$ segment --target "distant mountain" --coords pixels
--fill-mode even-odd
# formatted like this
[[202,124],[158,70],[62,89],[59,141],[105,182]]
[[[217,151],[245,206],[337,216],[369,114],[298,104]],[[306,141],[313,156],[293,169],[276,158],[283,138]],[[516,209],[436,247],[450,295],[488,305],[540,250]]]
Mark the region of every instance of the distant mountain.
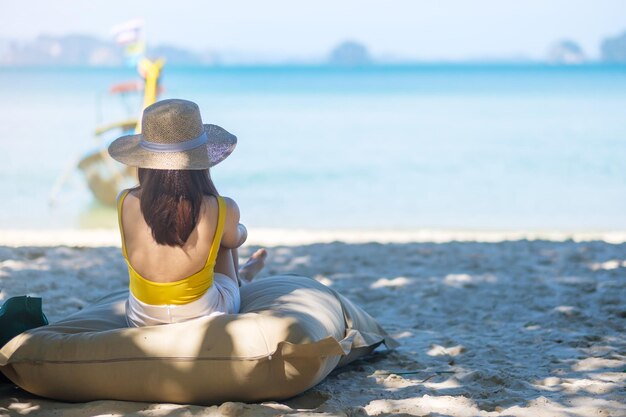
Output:
[[176,46],[168,45],[161,45],[148,49],[148,55],[154,57],[164,57],[168,65],[197,65],[206,63],[201,55],[196,53]]
[[345,66],[358,66],[371,64],[373,61],[368,51],[366,46],[360,43],[352,41],[346,41],[335,47],[331,52],[328,59],[328,63],[332,65]]
[[607,38],[602,42],[601,47],[601,56],[603,61],[615,63],[626,63],[626,31],[620,35],[611,38]]
[[[266,53],[234,50],[212,51],[213,50],[195,51],[183,47],[166,44],[148,46],[147,55],[152,58],[164,57],[168,66],[194,66],[205,65],[209,66],[254,65],[329,65],[347,67],[356,67],[377,64],[390,65],[432,62],[432,61],[387,54],[373,56],[365,44],[355,41],[345,41],[335,46],[326,56],[307,56],[304,51],[298,56],[279,53],[270,54]],[[0,39],[0,67],[15,66],[79,66],[112,67],[124,66],[126,61],[122,47],[111,40],[105,40],[89,35],[75,34],[62,36],[42,35],[30,41],[20,41]],[[582,49],[575,41],[563,40],[552,45],[548,52],[547,62],[570,64],[586,62],[587,58]],[[626,32],[619,36],[607,39],[602,43],[602,59],[609,62],[626,62]],[[442,59],[435,62],[452,62],[521,63],[536,62],[522,56],[498,56],[463,60],[459,61]]]
[[88,35],[68,35],[59,37],[43,35],[30,42],[21,42],[7,40],[0,42],[0,66],[35,66],[39,65],[54,66],[114,66],[121,65],[123,61],[123,55],[121,49],[113,43],[104,41]]
[[[123,48],[112,41],[107,41],[88,35],[77,35],[55,36],[42,35],[31,41],[23,42],[8,40],[0,40],[0,66],[105,66],[112,67],[125,65]],[[148,48],[148,56],[165,58],[168,64],[179,65],[213,64],[216,60],[211,53],[201,54],[179,47],[168,45],[160,45],[153,48]]]
[[[42,35],[30,41],[0,40],[0,66],[75,66],[116,67],[125,65],[124,49],[111,40],[104,40],[88,35],[72,35],[58,36]],[[165,58],[167,65],[179,66],[194,65],[253,65],[276,64],[293,64],[314,65],[324,63],[324,59],[303,56],[297,57],[281,55],[271,55],[238,51],[208,51],[198,52],[174,45],[163,44],[154,46],[148,46],[147,55],[153,58],[160,57]],[[365,46],[359,42],[348,41],[340,44],[331,51],[326,62],[332,65],[347,66],[357,66],[371,64],[373,60]]]
[[586,57],[582,49],[579,44],[571,40],[561,40],[550,47],[548,54],[548,61],[552,63],[565,64],[579,64],[586,61]]

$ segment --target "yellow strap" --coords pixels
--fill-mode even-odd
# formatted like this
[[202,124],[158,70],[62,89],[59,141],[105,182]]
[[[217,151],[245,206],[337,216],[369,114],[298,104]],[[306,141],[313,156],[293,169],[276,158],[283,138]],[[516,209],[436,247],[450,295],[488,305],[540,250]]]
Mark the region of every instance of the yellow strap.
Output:
[[118,221],[121,237],[122,253],[124,258],[128,259],[126,250],[122,220],[122,210],[123,202],[125,198],[128,194],[130,190],[124,190],[118,199],[117,205],[118,215]]
[[218,220],[213,241],[210,250],[205,267],[209,265],[215,264],[216,259],[220,248],[221,240],[224,228],[226,215],[226,204],[224,198],[220,196],[217,196],[218,206]]

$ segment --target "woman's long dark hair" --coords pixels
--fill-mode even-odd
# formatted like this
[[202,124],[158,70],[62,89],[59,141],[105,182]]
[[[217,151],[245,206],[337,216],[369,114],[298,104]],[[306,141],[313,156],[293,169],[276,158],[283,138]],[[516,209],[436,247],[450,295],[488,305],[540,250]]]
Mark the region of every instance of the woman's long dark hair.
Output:
[[138,172],[140,196],[140,207],[144,218],[151,230],[152,236],[158,244],[183,247],[198,222],[203,196],[208,195],[219,195],[210,177],[209,170],[163,170],[139,168]]

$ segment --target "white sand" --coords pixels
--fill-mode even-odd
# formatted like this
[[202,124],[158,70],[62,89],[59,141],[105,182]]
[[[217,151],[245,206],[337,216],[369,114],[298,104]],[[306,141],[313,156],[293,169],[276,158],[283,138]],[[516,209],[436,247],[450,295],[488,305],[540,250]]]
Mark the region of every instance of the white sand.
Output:
[[[497,242],[515,240],[536,240],[559,241],[572,240],[576,242],[599,240],[611,243],[626,243],[626,231],[576,231],[572,232],[554,231],[511,231],[501,230],[487,231],[465,230],[363,230],[283,229],[268,229],[258,228],[249,230],[248,245],[276,246],[281,245],[300,245],[341,241],[345,243],[440,243],[456,241],[465,242]],[[112,246],[120,246],[120,238],[118,229],[101,229],[83,230],[69,229],[67,230],[51,230],[43,232],[39,230],[0,230],[0,246],[54,246],[58,245],[91,247]]]
[[[347,416],[388,415],[471,416],[626,416],[626,233],[608,233],[402,232],[319,232],[251,231],[252,242],[275,245],[282,242],[292,245],[272,247],[264,276],[281,273],[296,273],[314,277],[359,303],[402,343],[398,351],[378,354],[338,370],[320,384],[294,400],[277,403],[250,404],[228,403],[212,407],[103,401],[81,404],[67,404],[41,399],[4,385],[0,391],[0,415],[136,416],[262,416],[285,415]],[[126,285],[127,275],[115,231],[51,232],[0,232],[0,299],[22,294],[44,297],[44,309],[52,322],[87,305],[96,298]],[[355,243],[320,243],[303,246],[309,241],[327,242],[343,240]],[[357,243],[371,240],[414,243]],[[256,247],[247,246],[246,254]]]

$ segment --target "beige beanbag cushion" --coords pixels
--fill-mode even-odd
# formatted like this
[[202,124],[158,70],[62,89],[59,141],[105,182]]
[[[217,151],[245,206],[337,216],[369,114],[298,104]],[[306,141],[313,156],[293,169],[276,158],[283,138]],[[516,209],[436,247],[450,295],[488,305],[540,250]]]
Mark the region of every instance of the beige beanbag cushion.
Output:
[[242,308],[240,314],[200,318],[177,324],[136,328],[127,328],[124,312],[126,290],[113,294],[55,324],[34,329],[17,336],[0,350],[0,370],[17,385],[29,392],[46,397],[69,401],[88,401],[101,399],[202,404],[213,404],[228,401],[250,402],[291,397],[317,384],[335,368],[368,353],[383,342],[389,347],[396,345],[370,315],[331,289],[309,278],[293,276],[277,276],[256,281],[242,288]]

